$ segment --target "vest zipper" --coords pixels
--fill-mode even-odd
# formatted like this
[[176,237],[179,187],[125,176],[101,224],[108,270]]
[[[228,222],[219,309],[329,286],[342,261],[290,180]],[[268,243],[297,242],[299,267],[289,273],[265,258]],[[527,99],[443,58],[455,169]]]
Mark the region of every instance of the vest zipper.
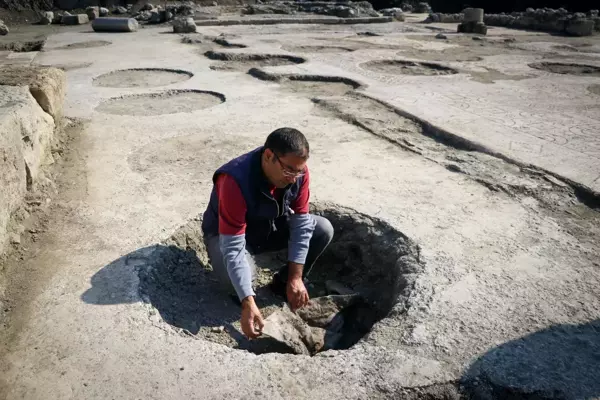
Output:
[[[273,198],[272,198],[263,192],[261,191],[262,194],[270,200],[272,199],[275,203],[277,208],[277,214],[276,218],[280,217],[279,216],[279,212],[280,212],[278,201]],[[271,222],[271,228],[275,233],[277,230],[275,223],[275,219],[274,218]]]

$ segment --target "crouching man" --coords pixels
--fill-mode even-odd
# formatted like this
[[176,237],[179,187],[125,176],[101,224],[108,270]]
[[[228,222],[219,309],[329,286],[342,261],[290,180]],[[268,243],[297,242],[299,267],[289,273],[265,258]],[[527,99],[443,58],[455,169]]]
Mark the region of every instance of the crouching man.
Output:
[[209,258],[214,271],[221,283],[227,288],[234,291],[242,306],[241,324],[243,333],[250,338],[258,337],[263,326],[262,316],[254,300],[253,282],[256,275],[256,266],[250,255],[288,248],[288,262],[274,276],[270,286],[272,291],[286,299],[293,311],[307,304],[309,297],[303,279],[307,276],[317,259],[329,244],[333,236],[333,227],[326,218],[309,214],[310,177],[306,163],[309,157],[309,143],[301,132],[292,128],[280,128],[269,134],[264,145],[234,159],[217,169],[213,176],[213,187],[208,207],[204,213],[202,227]]

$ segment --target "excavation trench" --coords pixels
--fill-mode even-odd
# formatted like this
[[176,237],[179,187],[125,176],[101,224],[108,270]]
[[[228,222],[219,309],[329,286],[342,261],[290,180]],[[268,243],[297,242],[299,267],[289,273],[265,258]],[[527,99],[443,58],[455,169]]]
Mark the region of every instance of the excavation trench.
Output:
[[284,90],[285,90],[311,97],[318,96],[340,96],[360,88],[364,86],[353,80],[344,77],[294,74],[275,74],[267,72],[258,68],[253,68],[248,71],[248,74],[258,79],[265,81],[274,81],[280,84]]
[[200,228],[200,218],[194,219],[176,231],[171,238],[156,247],[152,255],[137,267],[140,283],[139,289],[142,299],[151,305],[150,313],[158,312],[163,321],[188,335],[260,354],[273,352],[310,355],[330,349],[348,349],[358,342],[380,320],[386,317],[397,303],[405,303],[412,290],[416,278],[424,269],[419,260],[419,248],[412,240],[383,221],[348,208],[328,204],[313,206],[311,213],[327,217],[335,229],[335,237],[309,273],[307,286],[311,299],[309,305],[295,313],[291,312],[282,298],[272,293],[268,286],[273,273],[286,261],[286,250],[252,256],[258,267],[258,275],[255,283],[256,299],[265,319],[264,334],[258,339],[249,341],[242,335],[239,322],[240,308],[218,283],[209,263]]

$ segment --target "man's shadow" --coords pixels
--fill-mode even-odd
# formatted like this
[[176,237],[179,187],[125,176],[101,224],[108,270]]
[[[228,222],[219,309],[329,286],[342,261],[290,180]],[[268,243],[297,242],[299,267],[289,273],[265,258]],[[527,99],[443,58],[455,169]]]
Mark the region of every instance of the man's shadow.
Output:
[[565,324],[552,326],[548,328],[500,345],[490,350],[476,360],[463,375],[462,382],[471,398],[486,399],[506,398],[523,399],[590,399],[600,397],[600,318],[588,323],[576,325]]
[[[141,300],[152,305],[157,310],[164,321],[174,327],[183,329],[194,335],[198,333],[201,327],[226,326],[229,333],[239,342],[244,339],[230,324],[240,318],[241,308],[223,288],[209,266],[204,253],[189,248],[185,250],[175,245],[158,244],[136,250],[108,264],[91,277],[91,287],[81,295],[81,299],[88,304],[104,305],[130,303],[135,303]],[[268,305],[269,299],[262,299],[264,305]]]

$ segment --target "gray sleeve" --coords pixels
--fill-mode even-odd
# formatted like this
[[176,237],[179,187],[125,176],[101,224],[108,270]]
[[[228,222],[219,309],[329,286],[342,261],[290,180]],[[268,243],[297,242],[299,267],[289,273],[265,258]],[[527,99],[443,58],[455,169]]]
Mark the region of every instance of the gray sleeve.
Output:
[[316,222],[309,213],[305,214],[292,214],[289,218],[289,224],[290,234],[288,250],[288,261],[304,265],[309,247],[309,243],[312,237]]
[[252,270],[246,257],[245,246],[245,234],[240,235],[219,235],[219,244],[227,271],[233,286],[240,300],[248,296],[255,296],[252,286]]

